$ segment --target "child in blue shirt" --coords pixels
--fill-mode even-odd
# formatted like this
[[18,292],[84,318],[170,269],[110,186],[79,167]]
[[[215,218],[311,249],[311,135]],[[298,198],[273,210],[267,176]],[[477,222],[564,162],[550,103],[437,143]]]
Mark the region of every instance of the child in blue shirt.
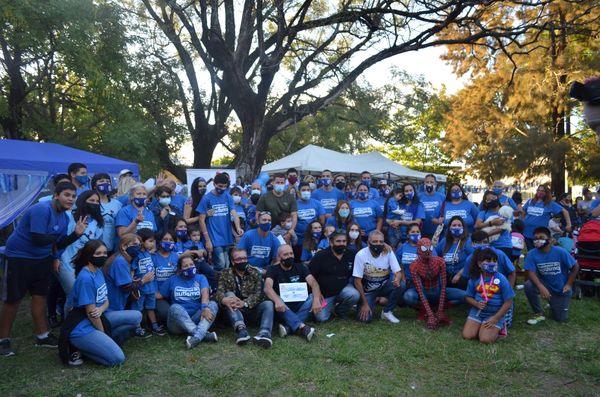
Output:
[[337,229],[332,225],[327,225],[324,227],[323,234],[323,238],[319,243],[317,247],[317,251],[329,248],[330,244],[329,243],[329,238],[333,232]]

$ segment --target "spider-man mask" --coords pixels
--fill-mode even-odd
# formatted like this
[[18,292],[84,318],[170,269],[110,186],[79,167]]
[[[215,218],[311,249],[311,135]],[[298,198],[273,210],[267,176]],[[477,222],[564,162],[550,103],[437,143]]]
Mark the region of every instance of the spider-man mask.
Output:
[[423,259],[427,259],[431,257],[432,255],[433,247],[431,241],[427,238],[421,238],[417,243],[417,253],[419,257]]

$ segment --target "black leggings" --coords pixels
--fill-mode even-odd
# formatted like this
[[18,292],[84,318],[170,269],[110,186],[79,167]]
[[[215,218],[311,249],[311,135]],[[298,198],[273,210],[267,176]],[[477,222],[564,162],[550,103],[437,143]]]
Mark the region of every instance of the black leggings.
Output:
[[66,299],[66,296],[59,281],[57,276],[55,272],[50,272],[48,289],[47,302],[48,317],[56,316],[58,307],[58,312],[64,319],[64,307]]

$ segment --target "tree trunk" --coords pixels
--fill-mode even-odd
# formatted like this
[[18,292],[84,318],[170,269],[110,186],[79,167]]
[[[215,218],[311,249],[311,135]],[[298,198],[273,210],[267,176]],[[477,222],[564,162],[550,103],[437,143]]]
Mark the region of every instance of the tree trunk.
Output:
[[236,160],[236,172],[237,176],[241,176],[245,182],[251,182],[258,175],[266,157],[268,145],[271,135],[270,130],[266,128],[261,116],[254,116],[249,122],[242,125],[243,133],[242,143],[240,146],[240,153]]
[[564,112],[560,112],[555,108],[552,109],[553,136],[555,144],[555,148],[553,151],[551,169],[551,191],[555,194],[557,198],[562,194],[565,193],[565,181],[566,159],[566,154],[562,144],[562,140],[565,135],[565,116]]
[[7,139],[24,139],[22,128],[23,113],[23,109],[27,95],[26,90],[26,84],[20,72],[19,66],[21,59],[19,54],[15,54],[14,62],[7,64],[7,72],[10,82],[8,97],[8,113],[6,117],[0,118],[0,123]]
[[218,137],[222,135],[217,132],[219,131],[213,131],[218,127],[210,125],[210,131],[198,132],[198,126],[192,134],[192,140],[194,157],[193,168],[210,168],[212,159],[213,153],[218,143]]

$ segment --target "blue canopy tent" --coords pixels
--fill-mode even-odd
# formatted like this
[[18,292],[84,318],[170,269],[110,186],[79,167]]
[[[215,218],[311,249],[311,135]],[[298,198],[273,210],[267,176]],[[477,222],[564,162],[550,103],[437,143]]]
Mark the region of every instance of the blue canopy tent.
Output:
[[138,177],[139,169],[137,164],[53,143],[43,143],[20,140],[2,139],[0,143],[0,229],[9,224],[34,201],[51,177],[59,173],[66,173],[69,164],[79,162],[86,165],[90,175],[100,172],[105,172],[116,178],[122,169],[129,169]]

